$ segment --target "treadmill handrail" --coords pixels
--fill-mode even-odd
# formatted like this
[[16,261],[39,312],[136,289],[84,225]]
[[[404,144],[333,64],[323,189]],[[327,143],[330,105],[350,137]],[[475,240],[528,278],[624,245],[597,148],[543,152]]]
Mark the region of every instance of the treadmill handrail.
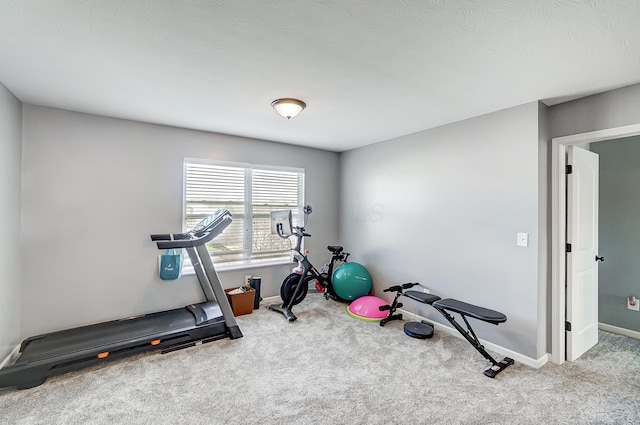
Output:
[[177,234],[152,234],[151,236],[151,240],[154,241],[161,241],[182,240],[191,239],[191,234],[189,233],[181,233]]
[[174,234],[157,234],[151,235],[151,239],[155,241],[159,250],[185,248],[194,247],[206,244],[217,236],[231,223],[232,219],[231,212],[224,210],[207,226],[206,230],[199,229],[191,232]]

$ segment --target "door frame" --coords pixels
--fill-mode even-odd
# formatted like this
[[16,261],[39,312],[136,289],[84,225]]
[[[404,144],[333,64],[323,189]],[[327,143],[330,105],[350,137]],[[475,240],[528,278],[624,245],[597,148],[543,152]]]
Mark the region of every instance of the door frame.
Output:
[[565,184],[566,152],[568,146],[604,141],[640,135],[640,124],[624,126],[553,138],[551,140],[552,149],[551,156],[551,206],[552,210],[551,261],[551,361],[556,364],[564,364],[566,344],[565,338],[566,298],[566,258],[565,254],[566,238],[566,188]]

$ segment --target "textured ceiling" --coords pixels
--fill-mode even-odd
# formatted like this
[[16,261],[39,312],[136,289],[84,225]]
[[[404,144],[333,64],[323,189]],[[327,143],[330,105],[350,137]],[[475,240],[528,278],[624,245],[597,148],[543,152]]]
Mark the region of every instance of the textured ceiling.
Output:
[[[532,101],[541,100],[548,104],[640,82],[640,1],[636,0],[225,0],[0,0],[0,81],[23,102],[109,116],[342,151]],[[287,121],[270,108],[271,101],[280,97],[297,97],[309,105],[297,118]]]

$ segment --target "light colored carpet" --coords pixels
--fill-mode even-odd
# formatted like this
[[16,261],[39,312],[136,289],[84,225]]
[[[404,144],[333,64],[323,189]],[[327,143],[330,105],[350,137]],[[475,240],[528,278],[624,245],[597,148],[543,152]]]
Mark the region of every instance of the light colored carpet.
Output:
[[385,424],[640,424],[640,341],[602,332],[599,344],[577,361],[559,366],[548,364],[537,370],[516,363],[491,380],[481,373],[489,364],[464,340],[437,332],[431,340],[412,339],[403,334],[401,322],[391,322],[385,326],[353,319],[346,313],[344,304],[326,300],[319,294],[311,294],[295,309],[297,322],[288,323],[280,314],[267,310],[265,304],[252,314],[237,318],[245,338],[219,341],[164,355],[153,353],[139,355],[49,379],[44,385],[27,390],[0,389],[0,424]]

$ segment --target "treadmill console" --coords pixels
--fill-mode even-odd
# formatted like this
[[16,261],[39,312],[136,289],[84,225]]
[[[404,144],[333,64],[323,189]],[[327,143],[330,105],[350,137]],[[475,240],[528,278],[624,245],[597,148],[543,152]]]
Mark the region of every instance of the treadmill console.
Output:
[[227,220],[231,220],[231,213],[225,209],[221,209],[207,216],[197,224],[194,227],[191,232],[195,238],[202,238],[206,233],[214,232],[216,236],[226,228],[228,224]]
[[193,247],[206,244],[220,234],[232,221],[232,215],[227,209],[221,209],[207,216],[202,220],[190,231],[186,233],[172,234],[155,234],[151,235],[151,239],[156,242],[158,249],[162,250],[167,249],[175,249]]

